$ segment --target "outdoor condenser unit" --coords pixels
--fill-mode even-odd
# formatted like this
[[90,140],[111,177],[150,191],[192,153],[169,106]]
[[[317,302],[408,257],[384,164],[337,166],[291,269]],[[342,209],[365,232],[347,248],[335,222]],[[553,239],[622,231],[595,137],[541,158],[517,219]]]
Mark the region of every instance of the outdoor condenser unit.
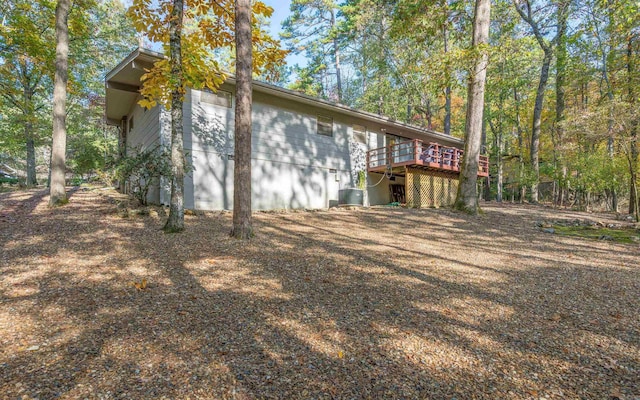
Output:
[[348,206],[364,206],[364,192],[362,189],[350,188],[346,189],[340,189],[338,195],[339,195],[338,204]]

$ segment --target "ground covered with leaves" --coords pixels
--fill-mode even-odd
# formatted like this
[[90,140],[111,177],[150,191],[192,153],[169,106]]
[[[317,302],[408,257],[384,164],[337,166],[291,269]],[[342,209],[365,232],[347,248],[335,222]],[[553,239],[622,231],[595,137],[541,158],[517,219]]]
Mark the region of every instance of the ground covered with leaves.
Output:
[[382,399],[572,399],[640,399],[640,244],[545,233],[544,221],[580,219],[619,225],[612,216],[558,211],[536,206],[484,204],[485,215],[471,217],[445,210],[380,209],[255,214],[256,237],[248,243],[229,238],[230,213],[200,213],[186,216],[187,232],[169,235],[162,233],[163,209],[133,213],[116,193],[106,190],[82,189],[72,192],[70,205],[49,210],[45,190],[0,193],[0,398],[187,399]]

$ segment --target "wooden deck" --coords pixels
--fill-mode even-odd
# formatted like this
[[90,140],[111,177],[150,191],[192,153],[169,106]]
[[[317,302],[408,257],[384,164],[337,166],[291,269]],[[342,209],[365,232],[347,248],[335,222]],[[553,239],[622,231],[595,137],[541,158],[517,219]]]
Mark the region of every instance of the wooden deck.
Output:
[[[419,168],[455,174],[459,174],[463,151],[459,149],[452,147],[443,146],[437,143],[424,143],[421,140],[416,139],[398,143],[389,146],[367,151],[367,168],[368,172],[378,172],[382,173],[391,168],[392,172],[407,167]],[[485,177],[489,176],[489,161],[487,156],[481,155],[479,161],[478,176]]]

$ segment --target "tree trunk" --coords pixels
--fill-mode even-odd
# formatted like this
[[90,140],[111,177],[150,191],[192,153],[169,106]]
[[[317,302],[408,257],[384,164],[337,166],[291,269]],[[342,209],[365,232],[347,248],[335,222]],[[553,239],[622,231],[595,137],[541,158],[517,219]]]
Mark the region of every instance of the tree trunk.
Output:
[[[631,136],[630,145],[630,184],[629,207],[629,214],[634,215],[637,221],[640,212],[638,205],[639,203],[637,185],[638,145],[638,121],[634,119],[631,123],[630,136]],[[633,36],[629,35],[627,39],[627,75],[628,93],[629,101],[632,107],[635,107],[636,99],[634,93],[634,73],[637,73],[635,68],[633,56]]]
[[496,202],[503,202],[503,155],[504,149],[502,129],[503,129],[502,117],[503,103],[503,98],[500,94],[499,103],[499,107],[498,122],[497,126],[493,122],[493,116],[488,106],[487,109],[487,119],[494,137],[493,147],[495,150],[495,161],[497,173],[496,182]]
[[497,189],[496,202],[503,202],[503,169],[502,150],[503,144],[502,133],[498,140],[499,147],[498,148],[498,153],[496,161],[497,165],[497,179],[496,186],[497,184]]
[[434,129],[433,128],[433,114],[431,110],[431,100],[427,98],[426,102],[426,106],[422,107],[425,112],[425,117],[427,121],[427,128],[430,130]]
[[[446,72],[445,103],[444,131],[446,135],[451,135],[451,94],[450,71],[450,67],[447,62],[445,66]],[[445,24],[443,31],[444,50],[445,56],[448,52],[448,31]]]
[[[541,70],[539,84],[536,92],[536,96],[532,121],[532,129],[530,153],[530,159],[531,169],[534,175],[531,187],[531,201],[537,203],[539,199],[539,150],[541,127],[543,100],[544,102],[544,94],[549,76],[549,70],[553,54],[553,47],[559,38],[562,27],[560,27],[556,36],[549,41],[541,31],[539,26],[539,22],[534,21],[533,15],[536,11],[532,9],[532,6],[528,0],[524,2],[519,2],[516,0],[512,0],[517,12],[522,18],[531,28],[537,41],[544,53],[543,63]],[[557,13],[561,22],[565,17],[564,15],[568,10],[568,1],[561,1],[557,3]],[[520,8],[520,3],[525,5],[524,9]]]
[[163,229],[167,233],[184,231],[184,161],[183,138],[183,111],[184,79],[182,66],[181,39],[183,20],[184,4],[183,0],[174,0],[169,32],[170,36],[170,64],[173,83],[171,98],[171,162],[172,168],[171,187],[170,210],[168,219]]
[[[558,150],[562,146],[564,134],[564,128],[563,124],[565,117],[565,87],[567,56],[567,50],[566,31],[568,15],[568,5],[559,9],[558,16],[558,27],[556,55],[556,112],[555,121],[556,123],[554,147],[553,151],[554,157],[554,164],[556,168],[556,177],[559,166],[564,172],[562,152]],[[565,181],[563,172],[562,179],[557,181],[557,196],[554,196],[554,201],[558,204],[562,205],[562,200]]]
[[518,175],[519,183],[518,181],[519,191],[519,201],[521,204],[524,200],[526,193],[526,187],[523,183],[524,179],[524,174],[525,170],[524,165],[524,146],[523,131],[521,127],[520,121],[519,104],[520,96],[519,98],[517,90],[514,86],[513,90],[515,109],[515,125],[517,134],[518,146]]
[[65,204],[67,200],[65,188],[66,122],[66,104],[68,73],[68,54],[69,48],[68,25],[68,18],[70,10],[70,0],[58,0],[55,13],[56,33],[56,52],[53,100],[53,124],[52,147],[50,171],[50,193],[49,206],[55,206]]
[[36,170],[35,143],[33,136],[33,130],[32,119],[33,115],[32,100],[33,92],[27,85],[23,84],[24,89],[23,92],[23,96],[25,107],[23,108],[24,126],[23,125],[26,148],[26,166],[27,178],[25,183],[27,187],[29,187],[37,185]]
[[[454,207],[473,215],[478,213],[477,177],[482,133],[485,83],[486,79],[486,71],[488,63],[488,56],[487,51],[483,49],[477,60],[469,82],[468,91],[468,102],[466,118],[464,159],[461,167],[459,187]],[[490,0],[476,0],[473,30],[473,45],[476,49],[488,41],[490,17]]]
[[630,155],[631,159],[630,168],[630,181],[629,214],[633,215],[637,215],[640,213],[640,209],[638,207],[639,201],[640,199],[637,198],[638,194],[637,181],[638,183],[637,171],[638,159],[637,136],[637,122],[632,127],[632,137],[630,145]]
[[248,239],[253,237],[251,196],[252,192],[251,183],[251,154],[252,110],[252,44],[251,17],[251,0],[236,0],[235,4],[236,16],[235,24],[236,38],[236,107],[235,111],[234,194],[233,227],[230,235],[239,239]]
[[336,25],[335,17],[335,13],[332,7],[331,12],[331,28],[333,37],[333,41],[334,63],[336,71],[337,95],[337,99],[340,104],[343,98],[342,87],[341,71],[340,58],[340,51],[337,37],[335,37],[335,23]]
[[26,140],[26,153],[27,171],[27,175],[26,186],[30,187],[37,185],[36,172],[35,144],[32,134],[32,126],[30,122],[26,122],[24,127]]
[[549,76],[549,72],[552,55],[551,51],[547,49],[543,60],[539,83],[536,94],[533,117],[530,156],[530,160],[532,171],[534,174],[534,180],[531,186],[531,201],[535,203],[539,202],[539,151],[541,128],[544,94],[547,84]]
[[[601,51],[602,77],[606,85],[607,92],[606,94],[610,104],[609,103],[608,134],[607,148],[608,152],[610,165],[613,166],[614,160],[614,135],[613,128],[614,124],[613,109],[613,104],[614,96],[611,82],[609,78],[608,57],[607,47],[602,41],[599,34],[596,34],[597,41]],[[613,184],[606,190],[611,199],[611,209],[616,213],[618,208],[617,199],[617,188]],[[611,1],[607,1],[608,19],[610,25],[613,24],[612,6]],[[610,181],[615,182],[615,178]]]
[[630,178],[630,189],[631,193],[630,195],[630,199],[634,203],[629,205],[630,213],[634,218],[636,222],[640,222],[640,200],[638,197],[638,192],[637,179],[638,179],[636,167],[637,163],[637,158],[634,160],[632,155],[630,153],[627,159],[629,164]]
[[502,130],[502,123],[500,123],[498,127],[497,131],[498,132],[494,131],[495,138],[496,156],[496,167],[497,171],[496,188],[497,188],[496,199],[497,202],[503,202],[503,159],[502,157],[504,149]]

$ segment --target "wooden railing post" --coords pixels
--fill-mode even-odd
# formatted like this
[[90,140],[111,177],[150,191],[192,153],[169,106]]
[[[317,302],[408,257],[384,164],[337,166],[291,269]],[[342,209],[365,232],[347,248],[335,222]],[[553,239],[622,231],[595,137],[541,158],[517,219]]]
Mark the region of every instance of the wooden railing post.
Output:
[[452,168],[454,171],[458,171],[459,169],[458,164],[458,160],[459,154],[458,156],[459,149],[455,148],[452,155]]

